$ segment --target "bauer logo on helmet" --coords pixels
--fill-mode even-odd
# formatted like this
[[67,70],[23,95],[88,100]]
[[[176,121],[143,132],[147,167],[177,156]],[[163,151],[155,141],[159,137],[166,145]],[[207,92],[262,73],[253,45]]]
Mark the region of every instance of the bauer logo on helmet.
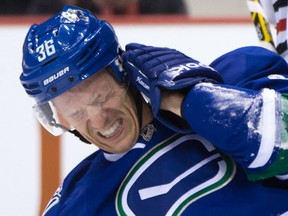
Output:
[[57,79],[64,75],[68,72],[69,72],[69,68],[68,66],[58,72],[54,74],[48,78],[43,81],[44,86],[49,84],[50,83],[51,83]]

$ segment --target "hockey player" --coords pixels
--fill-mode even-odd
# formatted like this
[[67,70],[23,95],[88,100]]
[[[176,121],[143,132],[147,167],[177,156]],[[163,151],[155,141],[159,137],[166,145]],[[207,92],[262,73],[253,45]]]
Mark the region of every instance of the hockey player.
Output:
[[288,169],[287,148],[287,116],[288,102],[284,93],[288,90],[288,75],[287,64],[279,55],[259,47],[248,47],[237,49],[218,58],[209,67],[173,49],[154,47],[132,43],[127,45],[125,52],[120,48],[113,28],[105,21],[95,18],[89,11],[67,5],[63,10],[45,22],[31,27],[26,37],[23,48],[23,72],[20,77],[21,82],[27,93],[35,99],[36,103],[34,110],[43,126],[55,136],[67,131],[71,132],[86,142],[94,144],[100,148],[74,168],[58,189],[45,210],[44,215],[112,215],[240,215],[284,215],[288,213],[286,181]]

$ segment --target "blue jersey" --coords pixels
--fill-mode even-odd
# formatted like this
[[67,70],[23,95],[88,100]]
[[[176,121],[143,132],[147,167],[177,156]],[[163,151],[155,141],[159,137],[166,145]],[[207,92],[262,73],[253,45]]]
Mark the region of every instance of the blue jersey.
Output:
[[[282,89],[281,92],[285,92],[285,86],[278,83],[283,81],[288,86],[286,65],[286,72],[278,75],[273,69],[273,74],[281,76],[281,80],[276,81],[266,77],[270,74],[259,75],[259,90],[254,87],[248,87],[237,82],[243,74],[224,75],[225,85],[204,84],[189,91],[182,105],[183,117],[196,133],[180,134],[170,129],[155,119],[142,130],[137,142],[129,152],[121,154],[112,154],[99,150],[88,157],[72,170],[49,203],[45,211],[45,216],[60,215],[101,215],[105,216],[122,215],[154,215],[214,215],[242,215],[253,216],[257,215],[266,216],[288,214],[288,207],[287,202],[288,190],[271,183],[269,187],[262,180],[287,172],[287,155],[284,147],[279,145],[287,140],[274,140],[278,145],[272,144],[268,149],[270,153],[264,162],[258,160],[258,156],[263,153],[267,146],[263,140],[263,133],[251,133],[249,129],[261,124],[263,102],[270,93],[262,90],[265,86],[260,83],[275,82],[274,89]],[[225,60],[240,55],[250,55],[251,50],[255,53],[259,49],[254,47],[246,49],[241,49],[220,58],[211,64],[219,71],[234,73],[240,70],[234,60],[236,70],[232,70]],[[221,95],[233,92],[233,97],[225,97],[230,104],[223,113],[218,105],[224,102],[221,97],[211,97],[211,88]],[[283,104],[275,104],[275,108],[280,110],[275,118],[284,124],[282,109]],[[242,105],[234,104],[243,96]],[[263,69],[259,67],[259,71],[254,70],[254,74],[262,73]],[[250,65],[239,63],[245,70]],[[262,54],[269,55],[264,50],[259,53],[260,58]],[[254,116],[249,112],[253,109]],[[246,74],[241,79],[250,76]],[[242,111],[244,101],[246,106]],[[258,59],[256,53],[254,58]]]

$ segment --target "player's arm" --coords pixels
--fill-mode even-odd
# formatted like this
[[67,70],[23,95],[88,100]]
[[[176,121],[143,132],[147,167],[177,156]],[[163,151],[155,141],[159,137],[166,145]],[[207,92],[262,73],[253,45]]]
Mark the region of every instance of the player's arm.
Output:
[[181,115],[197,133],[211,142],[223,152],[231,156],[247,170],[248,177],[252,180],[256,180],[268,178],[276,175],[288,173],[288,150],[287,146],[288,136],[287,129],[288,103],[287,96],[279,93],[271,89],[264,89],[260,91],[255,91],[224,85],[205,83],[200,83],[191,89],[185,97],[181,105]]
[[[270,89],[264,89],[260,92],[247,90],[224,85],[205,83],[198,84],[185,95],[174,92],[165,92],[162,96],[161,108],[175,113],[184,118],[198,134],[204,137],[211,142],[223,152],[230,155],[246,169],[248,176],[251,180],[256,180],[268,178],[288,172],[287,137],[287,108],[288,102],[287,97],[276,92]],[[171,107],[168,101],[173,101]]]
[[[215,70],[195,62],[196,61],[182,54],[177,51],[164,48],[160,53],[158,48],[134,45],[124,56],[124,67],[129,70],[130,79],[141,92],[149,102],[152,108],[154,116],[173,129],[182,132],[179,123],[187,123],[191,131],[193,130],[211,142],[222,151],[234,157],[247,171],[251,179],[257,179],[266,178],[278,174],[282,174],[288,171],[287,152],[285,149],[285,138],[282,136],[287,133],[285,130],[279,132],[280,129],[285,129],[285,120],[281,116],[286,112],[284,109],[286,102],[286,98],[275,91],[267,89],[262,91],[256,91],[224,85]],[[185,70],[177,70],[190,63],[196,63],[195,67]],[[185,121],[175,121],[175,117],[171,113],[182,117]],[[173,64],[168,60],[172,55]]]
[[[248,94],[246,90],[223,85],[214,85],[206,83],[198,84],[185,95],[178,92],[164,92],[162,95],[161,109],[168,110],[186,119],[196,132],[209,140],[223,152],[230,155],[244,167],[250,180],[258,180],[267,179],[266,184],[283,185],[287,187],[288,181],[287,168],[288,164],[287,139],[287,104],[288,106],[287,96],[278,93],[272,90],[266,89],[260,92],[251,92]],[[275,177],[273,180],[266,178]],[[274,117],[272,113],[275,113]],[[281,175],[277,174],[284,173]]]

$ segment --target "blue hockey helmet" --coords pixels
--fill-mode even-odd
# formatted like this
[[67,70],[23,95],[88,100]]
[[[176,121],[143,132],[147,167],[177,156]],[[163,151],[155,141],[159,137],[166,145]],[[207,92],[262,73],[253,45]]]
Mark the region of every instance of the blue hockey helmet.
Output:
[[97,19],[93,14],[86,10],[73,6],[65,6],[63,10],[45,22],[32,25],[26,37],[23,47],[23,59],[22,64],[23,72],[20,77],[21,82],[27,93],[35,99],[37,103],[43,103],[53,98],[70,89],[103,68],[109,66],[111,66],[117,79],[122,81],[123,77],[123,72],[120,68],[118,56],[121,49],[116,35],[111,25],[106,21]]
[[111,67],[115,76],[118,81],[122,82],[124,75],[120,65],[119,58],[121,50],[118,40],[113,28],[108,22],[98,19],[89,11],[78,7],[67,5],[61,11],[46,21],[40,24],[35,24],[31,26],[27,34],[23,47],[23,58],[22,65],[23,71],[20,77],[21,82],[28,95],[35,99],[36,103],[34,108],[38,114],[39,121],[51,132],[47,127],[52,126],[53,119],[49,105],[49,101],[72,88],[102,69],[106,67]]

